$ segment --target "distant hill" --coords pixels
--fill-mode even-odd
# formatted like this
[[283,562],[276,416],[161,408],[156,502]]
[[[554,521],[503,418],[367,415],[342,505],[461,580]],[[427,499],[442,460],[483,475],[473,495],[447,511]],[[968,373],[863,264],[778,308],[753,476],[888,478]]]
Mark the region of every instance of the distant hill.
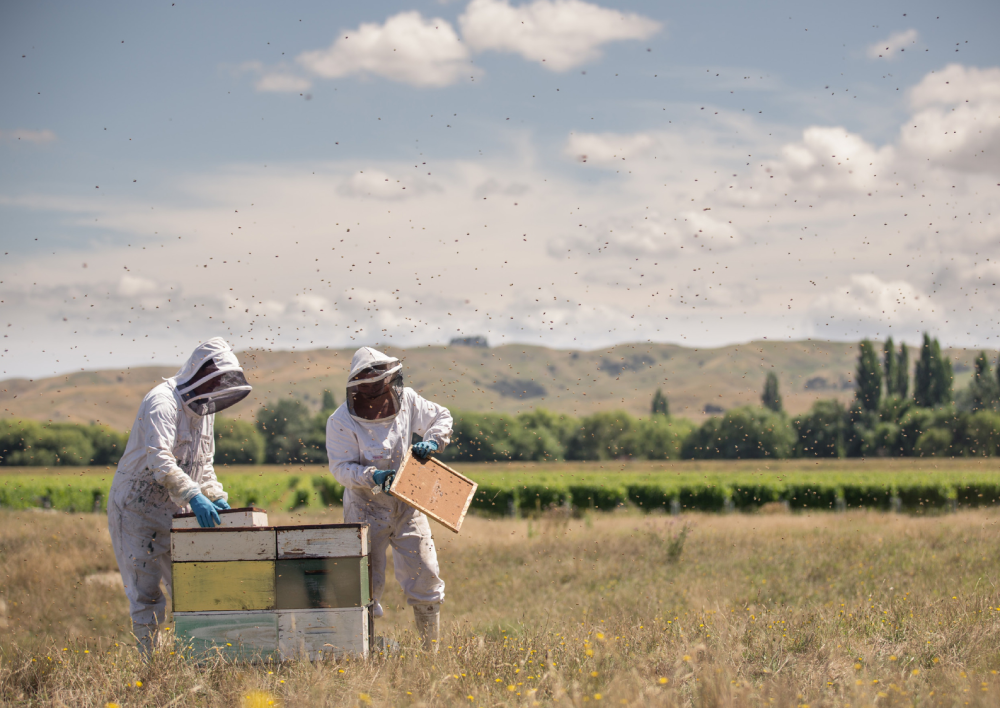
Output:
[[[701,420],[713,413],[746,404],[758,405],[766,371],[778,374],[786,410],[793,414],[806,410],[818,398],[836,398],[847,403],[852,397],[857,344],[819,341],[759,341],[711,349],[647,343],[623,344],[591,351],[559,350],[527,345],[506,345],[494,348],[458,345],[386,350],[404,359],[405,383],[454,410],[517,412],[539,407],[580,416],[600,410],[623,409],[637,415],[648,414],[653,392],[660,386],[668,397],[671,414]],[[139,402],[149,389],[176,371],[176,367],[149,366],[115,370],[86,371],[41,379],[10,379],[0,382],[0,399],[5,415],[47,421],[100,422],[119,429],[131,428]],[[318,410],[324,388],[332,391],[338,403],[343,401],[345,380],[353,349],[324,349],[300,352],[248,350],[239,355],[255,390],[248,399],[225,415],[250,419],[261,404],[282,397],[297,397]],[[968,384],[976,350],[950,349],[956,372],[955,391]],[[911,348],[911,362],[920,353]]]

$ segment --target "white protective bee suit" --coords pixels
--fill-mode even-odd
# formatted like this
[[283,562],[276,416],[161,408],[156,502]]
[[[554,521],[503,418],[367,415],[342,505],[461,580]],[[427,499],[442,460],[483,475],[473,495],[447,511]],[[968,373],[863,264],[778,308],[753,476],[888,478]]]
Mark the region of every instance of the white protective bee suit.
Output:
[[[158,624],[164,622],[165,598],[160,588],[161,579],[169,590],[171,583],[170,532],[173,514],[186,510],[190,500],[199,493],[213,501],[228,498],[214,471],[214,412],[242,399],[250,390],[229,344],[218,336],[200,345],[177,373],[151,390],[142,401],[112,483],[108,501],[108,525],[116,558],[129,602],[134,632],[144,653],[151,649]],[[187,390],[200,382],[191,380],[210,359],[220,371],[210,376],[226,386],[217,393],[232,402],[206,405],[205,400],[192,400]],[[200,411],[213,410],[201,416],[193,412],[192,407]]]
[[[435,545],[426,515],[386,493],[371,491],[374,486],[373,473],[377,470],[398,470],[415,433],[437,444],[440,452],[449,443],[452,430],[452,417],[447,409],[423,398],[410,388],[403,388],[400,377],[394,415],[376,420],[369,420],[353,415],[347,401],[328,418],[326,443],[331,473],[344,488],[344,520],[348,523],[368,523],[370,527],[370,557],[373,579],[374,617],[380,617],[384,614],[380,601],[384,589],[387,546],[392,546],[395,573],[410,606],[414,607],[417,625],[426,647],[437,640],[440,604],[444,599],[445,584],[440,577]],[[349,382],[364,370],[377,366],[391,367],[390,373],[401,366],[399,361],[367,346],[357,351],[352,360]]]

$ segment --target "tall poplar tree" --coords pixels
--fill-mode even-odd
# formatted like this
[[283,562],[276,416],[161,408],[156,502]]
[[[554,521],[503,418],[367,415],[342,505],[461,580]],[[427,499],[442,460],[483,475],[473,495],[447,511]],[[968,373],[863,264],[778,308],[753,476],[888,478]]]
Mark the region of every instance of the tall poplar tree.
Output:
[[905,398],[908,394],[909,384],[909,357],[907,344],[905,342],[901,344],[896,367],[896,382],[894,390],[895,395]]
[[762,402],[765,407],[775,412],[780,413],[783,409],[783,404],[779,388],[778,378],[774,372],[768,372],[766,378],[764,388],[762,395]]
[[669,405],[667,397],[663,395],[661,389],[658,388],[654,394],[651,407],[651,413],[654,415],[660,415],[669,416]]
[[929,335],[924,333],[920,356],[916,364],[914,376],[914,399],[917,405],[924,407],[935,407],[952,403],[953,370],[950,360],[942,354],[940,344],[937,339],[931,339]]
[[975,362],[974,374],[970,386],[974,411],[985,410],[991,410],[995,408],[1000,397],[1000,390],[991,370],[988,356],[985,351],[981,351]]
[[886,393],[889,396],[896,395],[896,388],[898,384],[898,376],[897,372],[898,362],[894,344],[891,335],[886,341],[883,348],[883,362]]
[[882,381],[882,372],[875,346],[871,341],[866,339],[860,343],[857,369],[856,388],[856,398],[864,409],[870,411],[877,411],[881,397]]

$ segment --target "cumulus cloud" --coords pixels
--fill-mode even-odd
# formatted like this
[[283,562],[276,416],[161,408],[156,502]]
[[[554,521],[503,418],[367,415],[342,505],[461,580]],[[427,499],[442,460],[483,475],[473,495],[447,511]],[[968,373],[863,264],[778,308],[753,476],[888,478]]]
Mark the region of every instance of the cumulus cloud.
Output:
[[308,90],[311,86],[311,81],[306,78],[290,73],[282,71],[269,71],[262,74],[256,82],[255,87],[258,91],[267,92],[300,92]]
[[529,60],[539,62],[552,71],[562,72],[599,57],[601,45],[614,41],[646,39],[659,31],[661,23],[634,13],[625,13],[578,0],[537,0],[529,4],[512,7],[507,0],[472,0],[459,20],[464,40],[475,51],[495,51],[515,53]]
[[309,79],[298,74],[295,69],[286,65],[267,67],[260,61],[249,61],[241,64],[235,69],[235,74],[249,73],[255,76],[254,87],[257,91],[283,93],[300,93],[309,89],[312,84]]
[[848,283],[830,293],[817,298],[810,309],[816,333],[820,335],[843,337],[880,336],[895,332],[914,337],[919,332],[939,328],[943,321],[940,311],[928,295],[906,280],[884,280],[873,274],[856,274],[851,276]]
[[1000,172],[1000,68],[981,69],[954,64],[941,71],[928,74],[910,93],[911,106],[917,111],[901,130],[901,144],[912,156],[954,169],[971,172]]
[[564,149],[564,154],[581,162],[595,163],[604,166],[616,166],[622,161],[649,155],[658,142],[657,138],[648,133],[621,134],[605,133],[600,134],[590,133],[573,133],[567,140]]
[[354,30],[343,30],[331,46],[322,50],[304,52],[297,57],[298,64],[314,74],[326,78],[338,78],[351,75],[375,75],[395,81],[423,87],[440,87],[454,83],[464,73],[469,71],[468,53],[452,26],[441,18],[425,19],[416,10],[393,15],[384,24],[364,23]]
[[41,130],[15,129],[8,131],[0,131],[0,140],[11,142],[21,142],[35,144],[45,144],[53,142],[57,139],[56,134],[52,131],[47,129]]
[[641,218],[634,216],[621,216],[602,221],[592,233],[555,239],[550,243],[549,253],[555,257],[560,257],[575,250],[591,255],[602,255],[606,258],[666,258],[686,254],[693,255],[700,251],[725,252],[742,243],[742,236],[732,224],[720,221],[704,212],[683,211],[672,219],[654,211],[645,213]]
[[819,194],[860,192],[873,188],[877,181],[879,173],[889,169],[894,155],[892,146],[875,147],[856,134],[851,133],[842,127],[826,127],[814,126],[805,130],[801,140],[783,147],[781,159],[770,164],[764,170],[784,187],[791,185]]
[[378,169],[368,169],[353,175],[342,183],[337,191],[342,195],[352,197],[367,197],[384,200],[400,200],[430,191],[441,191],[441,187],[436,184],[423,181],[418,178],[406,178],[395,176]]
[[874,43],[869,46],[867,51],[868,57],[874,59],[881,58],[892,60],[899,58],[902,52],[916,44],[919,37],[917,30],[911,28],[906,30],[894,32],[883,40]]

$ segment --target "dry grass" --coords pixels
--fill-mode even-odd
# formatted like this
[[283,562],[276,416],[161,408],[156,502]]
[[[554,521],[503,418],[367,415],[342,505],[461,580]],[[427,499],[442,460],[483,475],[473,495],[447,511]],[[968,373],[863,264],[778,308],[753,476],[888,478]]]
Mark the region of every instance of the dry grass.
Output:
[[[575,520],[558,516],[533,521],[469,519],[460,537],[435,529],[449,597],[444,607],[441,653],[433,657],[416,652],[411,616],[393,580],[383,601],[388,612],[376,629],[401,641],[401,657],[279,666],[190,665],[166,648],[148,665],[140,663],[125,636],[126,612],[122,590],[84,579],[114,567],[102,516],[34,512],[0,512],[0,591],[7,604],[8,626],[0,631],[0,703],[19,705],[252,705],[257,698],[287,705],[494,705],[573,704],[731,706],[1000,705],[1000,601],[998,597],[997,512],[974,512],[927,518],[862,513],[805,515],[656,516],[606,515]],[[671,544],[685,522],[691,527],[679,559],[672,561]],[[339,520],[337,513],[274,517],[284,522]]]

